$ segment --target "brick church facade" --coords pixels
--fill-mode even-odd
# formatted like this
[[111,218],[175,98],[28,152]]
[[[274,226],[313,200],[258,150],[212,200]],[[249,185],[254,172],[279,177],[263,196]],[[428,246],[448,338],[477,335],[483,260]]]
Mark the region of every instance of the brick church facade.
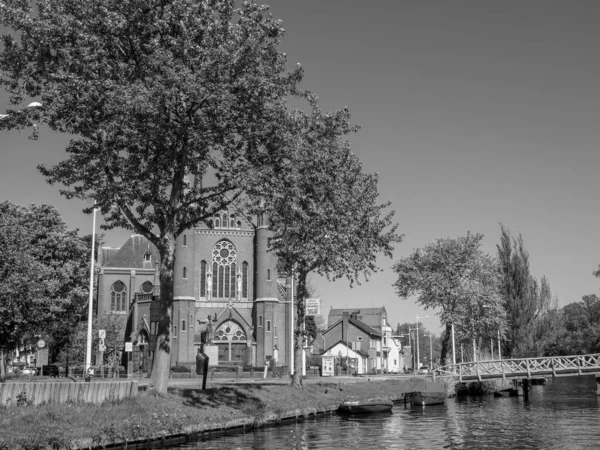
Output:
[[[201,224],[181,234],[177,239],[174,270],[174,293],[171,356],[171,364],[194,364],[200,345],[209,357],[211,365],[243,365],[263,366],[266,360],[275,359],[277,366],[288,366],[290,361],[291,293],[287,287],[289,280],[278,275],[276,255],[266,251],[270,232],[265,218],[258,218],[254,224],[241,214],[224,210],[212,218],[212,226]],[[155,345],[158,267],[159,255],[157,249],[142,236],[133,234],[120,248],[103,247],[100,253],[98,283],[98,314],[117,314],[122,316],[126,327],[125,340],[134,343],[134,368],[143,367],[146,372],[150,370]]]

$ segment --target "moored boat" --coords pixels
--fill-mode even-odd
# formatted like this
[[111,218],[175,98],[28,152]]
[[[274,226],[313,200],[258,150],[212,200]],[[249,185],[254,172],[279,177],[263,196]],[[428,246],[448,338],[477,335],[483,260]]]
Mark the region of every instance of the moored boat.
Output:
[[445,403],[447,395],[445,386],[441,383],[427,382],[422,390],[409,393],[410,402],[414,405],[418,405],[420,406],[441,404]]
[[337,412],[349,414],[370,413],[376,413],[390,411],[394,405],[391,401],[378,399],[370,399],[372,400],[350,401],[346,401],[340,404]]

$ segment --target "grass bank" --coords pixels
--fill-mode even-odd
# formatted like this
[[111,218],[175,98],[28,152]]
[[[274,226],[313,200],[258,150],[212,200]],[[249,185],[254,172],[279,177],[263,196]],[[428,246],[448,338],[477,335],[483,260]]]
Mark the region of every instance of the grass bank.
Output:
[[295,389],[288,385],[273,385],[249,384],[225,385],[204,391],[196,389],[170,389],[168,394],[158,394],[152,391],[142,392],[136,397],[117,402],[99,405],[75,404],[30,406],[24,398],[18,407],[0,409],[0,449],[91,448],[127,442],[149,440],[177,434],[202,433],[238,428],[256,428],[275,423],[287,418],[306,416],[335,410],[342,401],[354,399],[383,398],[397,400],[409,389],[410,379],[403,378],[395,380],[369,381],[349,383],[325,382],[304,385],[303,390]]

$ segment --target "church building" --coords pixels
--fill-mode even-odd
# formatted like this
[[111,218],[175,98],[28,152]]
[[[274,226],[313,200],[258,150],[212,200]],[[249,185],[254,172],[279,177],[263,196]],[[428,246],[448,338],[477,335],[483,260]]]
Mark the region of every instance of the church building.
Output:
[[[254,224],[240,213],[224,210],[212,217],[212,227],[202,223],[178,236],[174,269],[174,295],[171,352],[171,364],[194,364],[200,346],[210,358],[210,365],[250,365],[262,367],[266,361],[273,359],[278,366],[290,366],[291,291],[287,288],[290,280],[279,276],[277,272],[277,256],[267,251],[269,232],[266,218],[260,216]],[[98,314],[121,314],[127,327],[125,340],[133,343],[134,368],[142,367],[149,372],[154,350],[157,323],[158,279],[159,255],[157,249],[141,235],[133,235],[119,248],[102,247],[99,257],[98,294]]]

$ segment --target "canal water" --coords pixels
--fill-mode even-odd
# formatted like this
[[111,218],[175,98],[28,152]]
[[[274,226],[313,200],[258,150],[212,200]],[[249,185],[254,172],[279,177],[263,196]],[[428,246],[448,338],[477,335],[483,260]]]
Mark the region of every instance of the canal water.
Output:
[[419,407],[398,405],[393,408],[391,413],[357,416],[340,416],[336,415],[268,428],[249,433],[231,435],[221,438],[188,444],[178,448],[197,449],[409,449],[594,449],[600,447],[600,397],[596,395],[596,385],[594,376],[563,377],[548,381],[547,386],[533,386],[528,399],[513,397],[495,398],[491,396],[448,399],[445,405]]

